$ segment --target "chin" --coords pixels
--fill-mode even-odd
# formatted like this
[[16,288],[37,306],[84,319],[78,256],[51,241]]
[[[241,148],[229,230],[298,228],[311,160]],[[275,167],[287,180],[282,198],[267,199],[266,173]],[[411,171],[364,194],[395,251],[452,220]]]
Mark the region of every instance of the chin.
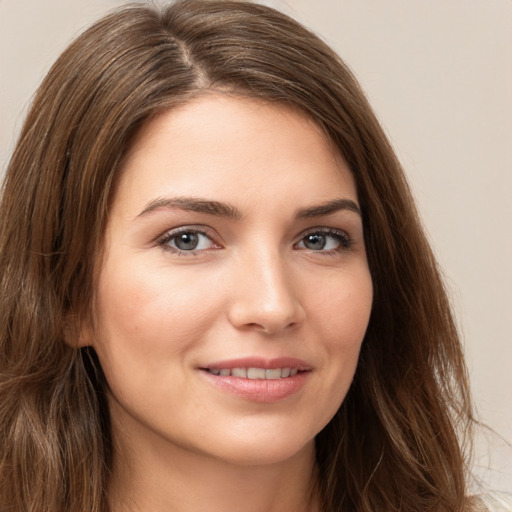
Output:
[[233,444],[230,450],[221,454],[217,454],[215,458],[220,459],[229,464],[240,466],[261,466],[278,465],[295,459],[299,457],[314,457],[314,440],[309,441],[305,444],[296,444],[288,442],[278,442],[276,441],[262,445],[258,443],[247,443]]
[[[231,464],[243,466],[258,466],[278,464],[299,457],[309,456],[314,457],[315,443],[314,432],[302,432],[293,425],[282,426],[278,428],[270,421],[255,428],[232,429],[229,435],[211,436],[203,453],[207,452],[215,458]],[[217,432],[229,433],[225,428]]]

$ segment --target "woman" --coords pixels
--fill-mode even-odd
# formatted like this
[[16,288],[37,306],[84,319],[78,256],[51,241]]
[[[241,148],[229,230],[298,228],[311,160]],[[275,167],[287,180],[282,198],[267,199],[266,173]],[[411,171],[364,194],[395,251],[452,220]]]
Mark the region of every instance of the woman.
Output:
[[21,511],[223,510],[231,507],[247,510],[369,511],[380,510],[476,510],[480,503],[467,497],[466,443],[471,433],[472,414],[463,356],[436,263],[423,234],[402,171],[359,86],[340,59],[316,37],[281,13],[251,3],[182,1],[160,11],[148,6],[131,6],[105,18],[79,37],[57,61],[37,93],[7,172],[1,207],[2,329],[0,508]]

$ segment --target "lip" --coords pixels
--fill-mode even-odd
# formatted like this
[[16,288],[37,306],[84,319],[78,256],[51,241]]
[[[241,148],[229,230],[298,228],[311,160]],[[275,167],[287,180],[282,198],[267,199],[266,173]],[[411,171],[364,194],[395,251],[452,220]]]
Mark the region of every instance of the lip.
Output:
[[[272,403],[280,401],[297,394],[304,386],[312,371],[312,366],[300,359],[289,357],[284,357],[269,359],[257,357],[250,357],[214,362],[200,367],[201,374],[220,391],[249,401],[261,403]],[[261,368],[265,369],[290,368],[299,371],[296,375],[278,379],[252,379],[230,376],[215,375],[207,370],[233,369],[234,368]]]
[[204,369],[230,369],[244,367],[252,367],[268,369],[285,368],[295,368],[300,371],[308,371],[312,370],[312,366],[302,360],[292,357],[282,357],[269,359],[260,357],[247,357],[242,358],[220,361],[207,364],[201,367]]

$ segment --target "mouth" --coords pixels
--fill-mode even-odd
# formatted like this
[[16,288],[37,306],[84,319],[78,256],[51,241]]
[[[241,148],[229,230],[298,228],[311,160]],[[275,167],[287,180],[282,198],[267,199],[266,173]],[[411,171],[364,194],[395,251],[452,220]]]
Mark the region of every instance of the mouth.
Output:
[[234,395],[245,400],[257,402],[277,402],[296,394],[302,389],[313,369],[312,367],[303,361],[293,358],[280,358],[269,360],[258,358],[245,358],[236,360],[219,362],[199,368],[205,376],[215,387],[223,392]]
[[214,375],[219,376],[230,377],[228,376],[254,380],[277,380],[291,377],[308,370],[300,370],[297,368],[292,368],[288,367],[284,368],[278,368],[268,369],[256,367],[236,367],[234,368],[204,368],[203,370]]

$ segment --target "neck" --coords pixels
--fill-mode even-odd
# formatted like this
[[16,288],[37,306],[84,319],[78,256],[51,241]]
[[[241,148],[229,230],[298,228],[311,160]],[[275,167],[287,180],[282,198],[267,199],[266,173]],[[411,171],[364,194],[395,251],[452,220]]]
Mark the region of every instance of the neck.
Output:
[[241,509],[245,512],[320,512],[320,501],[316,483],[314,442],[309,444],[289,459],[269,464],[253,465],[244,465],[192,452],[186,448],[174,445],[156,435],[151,439],[129,439],[117,434],[113,470],[109,491],[111,512],[205,512],[220,512]]

